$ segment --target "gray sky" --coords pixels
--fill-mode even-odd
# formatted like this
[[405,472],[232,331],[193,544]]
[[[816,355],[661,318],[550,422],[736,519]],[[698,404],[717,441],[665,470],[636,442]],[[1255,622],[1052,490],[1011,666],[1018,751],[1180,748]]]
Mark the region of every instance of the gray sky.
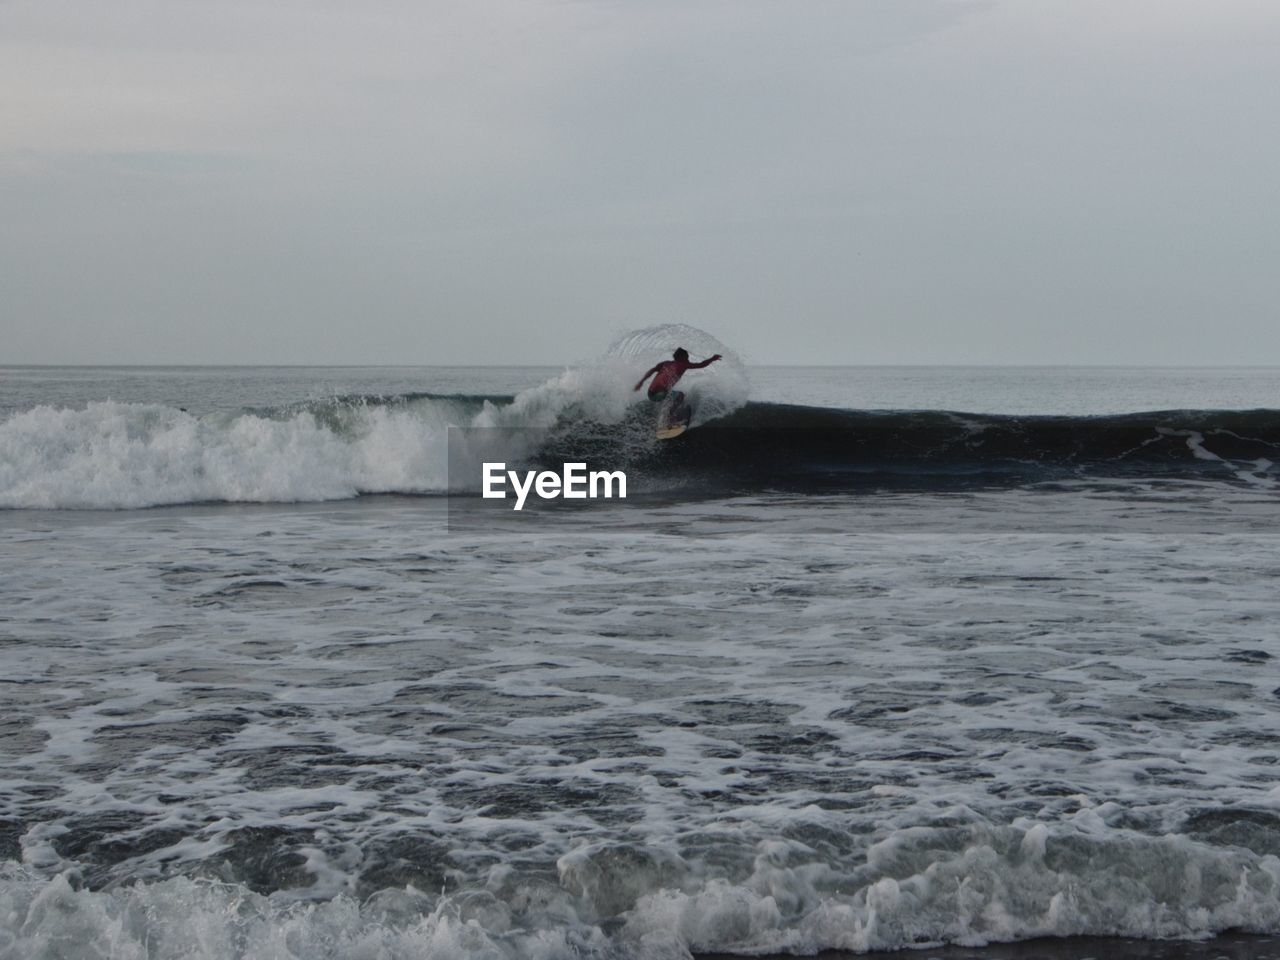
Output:
[[0,0],[0,362],[561,363],[588,355],[625,329],[678,321],[705,328],[753,362],[904,363],[1280,363],[1280,3],[1270,0],[513,0]]

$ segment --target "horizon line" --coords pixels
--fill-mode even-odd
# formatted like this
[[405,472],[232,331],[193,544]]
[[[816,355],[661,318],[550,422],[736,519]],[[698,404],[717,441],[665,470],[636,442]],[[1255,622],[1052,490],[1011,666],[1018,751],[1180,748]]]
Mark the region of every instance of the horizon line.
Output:
[[[464,368],[499,369],[570,369],[582,364],[556,363],[475,363],[465,362],[424,364],[386,363],[186,363],[178,362],[90,363],[0,362],[0,369],[242,369],[441,369]],[[966,362],[931,363],[927,362],[814,363],[797,362],[769,363],[744,362],[744,366],[762,368],[847,369],[874,369],[933,368],[938,369],[1007,368],[1062,369],[1280,369],[1280,363],[1088,363]]]

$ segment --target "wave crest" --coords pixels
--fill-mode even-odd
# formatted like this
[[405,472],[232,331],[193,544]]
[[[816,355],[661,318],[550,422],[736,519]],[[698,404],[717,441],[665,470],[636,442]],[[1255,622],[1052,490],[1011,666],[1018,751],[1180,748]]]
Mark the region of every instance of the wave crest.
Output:
[[894,831],[845,863],[824,862],[803,842],[761,841],[747,876],[728,877],[721,869],[643,847],[601,843],[560,858],[560,881],[496,870],[485,885],[438,895],[408,887],[383,889],[360,901],[346,895],[306,901],[283,894],[258,894],[239,884],[178,877],[98,890],[82,888],[73,870],[44,879],[15,864],[0,867],[0,957],[48,957],[253,958],[438,957],[442,960],[497,960],[526,957],[667,960],[704,952],[740,955],[890,950],[948,943],[975,946],[1045,937],[1203,938],[1229,929],[1265,933],[1280,929],[1280,859],[1235,847],[1216,847],[1180,835],[1148,836],[1108,827],[1088,809],[1062,825],[1027,821],[1007,826],[912,827]]
[[371,493],[433,494],[449,492],[449,427],[500,428],[474,431],[466,453],[477,469],[454,474],[478,477],[481,460],[530,465],[583,459],[635,473],[636,490],[693,489],[744,492],[781,488],[803,491],[838,490],[901,481],[930,486],[963,483],[1035,483],[1067,479],[1153,478],[1225,481],[1268,490],[1280,485],[1280,411],[1171,411],[1099,417],[977,415],[939,411],[859,411],[745,402],[745,381],[730,362],[700,371],[687,387],[696,412],[693,432],[672,443],[654,441],[652,406],[631,390],[644,367],[616,356],[589,368],[571,370],[512,397],[415,395],[386,398],[335,398],[282,409],[198,417],[177,408],[105,401],[74,410],[38,406],[0,422],[0,508],[130,508],[194,502],[294,502],[331,500]]

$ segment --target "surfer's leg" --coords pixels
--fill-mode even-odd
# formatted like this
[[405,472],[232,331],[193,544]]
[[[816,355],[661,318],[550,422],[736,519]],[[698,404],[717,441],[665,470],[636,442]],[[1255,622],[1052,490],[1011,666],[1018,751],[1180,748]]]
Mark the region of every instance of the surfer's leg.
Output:
[[673,390],[668,392],[659,412],[659,423],[667,425],[674,425],[687,422],[691,415],[691,409],[686,402],[685,395],[682,391]]

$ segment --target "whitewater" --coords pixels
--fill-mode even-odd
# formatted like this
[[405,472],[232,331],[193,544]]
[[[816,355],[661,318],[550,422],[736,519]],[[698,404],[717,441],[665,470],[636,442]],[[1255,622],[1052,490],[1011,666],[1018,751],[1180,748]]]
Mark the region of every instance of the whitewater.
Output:
[[[1249,956],[1265,956],[1280,925],[1280,709],[1277,648],[1277,371],[759,370],[692,327],[626,335],[600,357],[563,369],[5,370],[0,403],[0,958],[676,958],[922,949],[930,957],[1062,937],[1056,956],[1140,955],[1134,944],[1159,942],[1173,958],[1244,936]],[[461,438],[468,455],[540,462],[574,449],[625,463],[637,479],[636,498],[516,517],[479,512],[448,466]],[[728,362],[685,377],[700,414],[682,447],[653,441],[648,407],[630,388],[673,336],[697,357],[720,351]]]

